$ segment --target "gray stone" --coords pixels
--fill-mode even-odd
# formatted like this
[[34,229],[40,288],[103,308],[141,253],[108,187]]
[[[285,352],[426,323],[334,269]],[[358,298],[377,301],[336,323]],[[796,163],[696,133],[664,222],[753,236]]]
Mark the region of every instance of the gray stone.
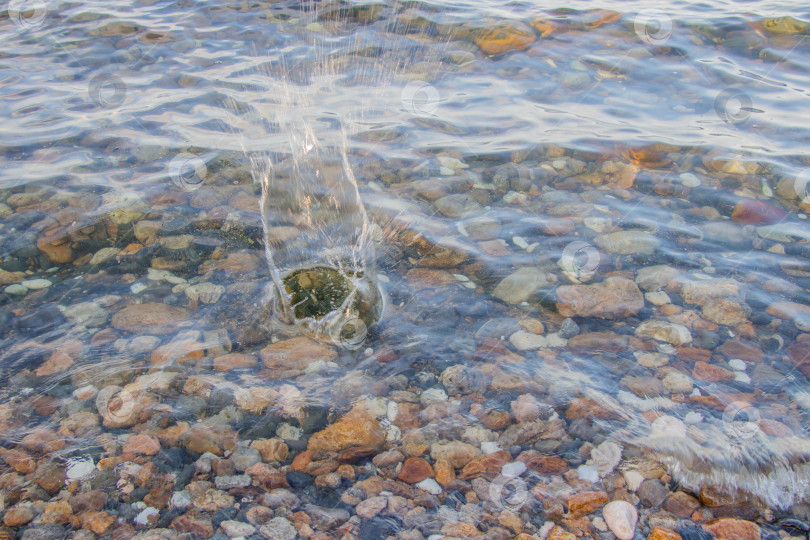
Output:
[[305,512],[311,517],[313,528],[322,531],[332,531],[347,521],[350,516],[348,512],[344,510],[336,508],[326,508],[311,504],[307,504],[304,508]]
[[461,364],[456,364],[445,369],[439,379],[444,386],[449,395],[466,394],[477,392],[484,393],[488,385],[484,374],[477,370],[468,367]]
[[261,462],[261,455],[259,451],[253,448],[238,446],[230,457],[236,470],[240,471],[244,471],[253,465]]
[[250,486],[252,479],[249,475],[233,475],[231,476],[217,476],[215,479],[215,485],[217,489],[226,490],[237,488],[244,488]]
[[658,246],[660,242],[656,237],[646,232],[640,231],[621,231],[597,236],[594,241],[598,246],[606,251],[623,255],[640,254],[653,254]]
[[265,524],[259,527],[259,533],[269,540],[295,540],[297,533],[292,523],[284,517],[275,517]]
[[669,493],[665,485],[660,481],[656,479],[646,479],[640,486],[637,493],[642,504],[646,507],[658,507],[665,501]]
[[495,288],[492,293],[493,296],[501,300],[510,304],[519,304],[527,300],[536,292],[541,288],[550,286],[556,281],[556,277],[542,272],[536,268],[532,267],[524,267],[517,270],[512,274],[503,279]]

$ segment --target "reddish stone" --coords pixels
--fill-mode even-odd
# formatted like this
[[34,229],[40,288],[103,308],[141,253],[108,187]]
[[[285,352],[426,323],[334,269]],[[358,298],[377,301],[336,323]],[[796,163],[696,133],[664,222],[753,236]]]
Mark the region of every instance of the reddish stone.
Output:
[[567,345],[572,352],[592,354],[596,352],[602,352],[617,353],[627,349],[628,341],[628,337],[611,332],[590,332],[575,336],[568,340]]
[[732,518],[721,518],[709,522],[703,525],[703,529],[712,534],[718,540],[761,540],[761,528],[755,523],[744,520]]
[[511,422],[510,415],[508,411],[501,409],[493,409],[485,412],[481,415],[480,419],[482,423],[487,429],[494,430],[500,430],[506,428]]
[[81,517],[82,528],[90,530],[98,535],[103,535],[110,527],[115,522],[117,518],[105,512],[97,511],[85,512]]
[[397,475],[397,480],[412,484],[417,483],[427,478],[433,477],[435,473],[431,465],[427,461],[422,458],[416,457],[410,457],[405,460],[398,476]]
[[377,455],[379,452],[378,448],[372,447],[361,447],[359,448],[348,448],[339,452],[337,456],[337,461],[340,463],[356,463]]
[[473,358],[475,361],[486,362],[500,362],[513,363],[522,362],[523,358],[509,350],[504,343],[497,339],[493,338],[486,338],[474,353]]
[[682,537],[678,534],[658,527],[654,527],[651,531],[649,535],[647,540],[682,540]]
[[564,459],[558,456],[547,456],[537,455],[524,460],[519,457],[519,461],[524,461],[528,469],[540,474],[562,474],[569,470],[569,465]]
[[663,508],[669,512],[683,518],[689,518],[692,514],[700,505],[699,500],[692,496],[682,491],[677,491],[670,496],[665,502]]
[[77,494],[70,497],[69,503],[75,513],[90,512],[94,512],[102,510],[106,506],[108,499],[107,494],[101,490],[93,490],[86,492]]
[[308,466],[312,462],[314,455],[314,451],[308,450],[298,454],[292,461],[292,467],[294,471],[299,472],[305,472]]
[[23,474],[28,474],[32,472],[36,469],[36,461],[24,451],[15,449],[7,450],[0,448],[0,457],[17,472]]
[[134,435],[130,435],[126,440],[122,449],[123,453],[131,453],[145,455],[154,455],[158,453],[161,447],[157,438],[141,434]]
[[592,513],[603,506],[608,502],[608,496],[606,492],[593,491],[589,491],[573,495],[568,498],[568,502],[569,514],[576,517]]
[[288,488],[289,486],[284,473],[263,463],[256,463],[250,467],[244,472],[253,478],[254,484],[268,491],[277,488]]
[[711,351],[704,349],[692,347],[678,347],[676,353],[679,358],[685,361],[694,363],[699,362],[708,362],[711,358]]
[[731,216],[735,222],[746,224],[764,225],[777,223],[783,221],[786,217],[786,212],[781,208],[767,202],[754,199],[740,199],[734,209]]
[[587,398],[573,398],[566,412],[566,417],[570,420],[583,419],[618,419],[620,415],[615,411],[609,409],[602,404]]
[[752,344],[735,340],[727,340],[717,350],[728,359],[737,358],[745,361],[757,363],[762,362],[764,358],[764,352],[756,346]]
[[810,378],[810,341],[805,340],[803,341],[797,341],[792,344],[785,350],[788,357],[799,370],[806,377]]
[[488,454],[475,458],[465,465],[458,477],[463,480],[469,480],[489,473],[498,474],[504,465],[512,460],[510,452],[502,450]]
[[697,362],[693,368],[692,375],[696,378],[700,380],[712,382],[727,382],[735,379],[734,373],[721,367],[703,362]]
[[318,453],[338,451],[353,447],[367,447],[382,448],[385,441],[384,433],[378,421],[361,409],[355,408],[340,419],[335,423],[316,433],[311,436],[308,443],[308,449]]
[[190,533],[198,537],[207,538],[213,536],[214,528],[210,518],[203,515],[198,515],[192,512],[189,512],[174,519],[171,523],[170,528],[182,533]]

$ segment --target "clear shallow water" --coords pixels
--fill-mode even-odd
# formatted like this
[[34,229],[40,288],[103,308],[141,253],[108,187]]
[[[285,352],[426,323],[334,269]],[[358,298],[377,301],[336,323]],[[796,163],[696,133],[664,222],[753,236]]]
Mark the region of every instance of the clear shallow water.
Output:
[[[655,457],[685,487],[741,488],[793,516],[803,516],[808,448],[808,199],[808,12],[796,5],[717,3],[707,6],[674,5],[664,14],[644,4],[554,6],[441,4],[356,5],[352,10],[299,4],[48,3],[44,13],[10,10],[2,31],[2,219],[0,257],[9,283],[45,277],[50,286],[5,289],[3,326],[4,428],[9,449],[37,428],[62,429],[57,458],[118,455],[100,444],[104,437],[210,419],[230,425],[243,441],[280,434],[296,452],[315,429],[299,411],[338,415],[358,400],[381,415],[392,448],[414,438],[484,442],[560,456],[594,487],[604,481],[590,449],[606,440],[622,445],[624,471]],[[259,352],[273,340],[286,341],[296,330],[275,324],[267,309],[270,272],[266,264],[255,163],[271,163],[279,183],[291,175],[290,137],[309,124],[333,158],[347,135],[346,154],[372,222],[377,265],[390,300],[382,321],[368,334],[368,352],[332,347],[340,356],[310,353],[315,367],[258,362]],[[482,425],[483,411],[509,411],[520,426],[519,398],[533,402],[546,431],[562,422],[565,434],[540,438]],[[114,319],[126,306],[152,302],[183,308],[156,325]],[[223,372],[214,360],[229,350],[253,355],[254,366]],[[539,473],[526,483],[544,488],[548,499],[563,499],[571,488]],[[143,395],[146,384],[151,414],[130,418],[128,395]],[[421,420],[407,423],[390,410],[418,400]],[[120,423],[104,400],[128,384]],[[101,425],[65,427],[71,415],[89,412]],[[54,409],[30,410],[41,395],[56,399]],[[179,373],[169,382],[138,378],[149,373]],[[334,164],[322,170],[341,184],[344,168]],[[512,29],[500,44],[487,35],[495,28]],[[464,384],[441,374],[459,364]],[[271,227],[296,225],[278,215],[271,217]],[[305,429],[296,443],[283,424]],[[544,518],[554,520],[553,505],[544,504]]]

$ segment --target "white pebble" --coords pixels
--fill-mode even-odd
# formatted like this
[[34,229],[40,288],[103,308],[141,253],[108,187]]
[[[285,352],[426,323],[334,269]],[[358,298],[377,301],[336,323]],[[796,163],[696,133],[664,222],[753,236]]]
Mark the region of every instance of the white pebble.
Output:
[[699,413],[695,411],[689,411],[684,417],[684,423],[692,425],[697,424],[703,421],[704,417]]
[[4,290],[5,293],[14,296],[24,296],[29,291],[26,287],[20,284],[12,284],[7,286]]
[[517,461],[503,465],[501,473],[505,478],[517,478],[527,470],[527,465],[523,462]]
[[520,248],[525,250],[528,246],[529,245],[527,241],[523,237],[519,236],[515,236],[511,239],[513,243]]
[[500,446],[495,442],[485,441],[480,444],[481,451],[485,454],[491,454],[500,451]]
[[46,279],[34,279],[30,280],[25,280],[21,282],[22,286],[30,290],[35,290],[47,288],[51,286],[52,282]]
[[590,465],[582,465],[577,468],[577,472],[580,479],[593,483],[599,482],[599,474],[596,466]]
[[130,291],[134,294],[138,294],[147,288],[147,285],[141,282],[134,282],[130,287]]
[[86,458],[71,458],[67,460],[66,477],[69,480],[73,480],[82,478],[92,473],[96,469],[95,464],[92,458],[88,457]]
[[604,507],[603,512],[604,519],[611,531],[621,540],[633,540],[638,517],[637,509],[631,504],[625,501],[617,500],[609,503]]
[[432,478],[428,478],[421,481],[414,485],[419,488],[425,491],[434,495],[439,495],[442,491],[441,486]]
[[680,177],[682,184],[687,187],[696,187],[701,185],[700,179],[695,175],[691,173],[681,173]]
[[750,377],[744,372],[740,371],[736,371],[735,374],[735,380],[746,384],[750,383],[751,381]]
[[189,492],[185,490],[174,492],[171,498],[170,503],[172,507],[180,510],[184,510],[191,504],[190,496]]
[[148,507],[143,510],[135,517],[133,521],[136,525],[145,526],[149,525],[149,517],[159,515],[159,511],[152,507]]
[[446,392],[440,388],[433,387],[435,388],[430,388],[422,392],[420,396],[420,402],[424,405],[428,405],[434,403],[448,401],[448,396]]
[[440,167],[440,174],[444,176],[451,176],[455,174],[454,170],[450,168],[446,167]]
[[732,359],[728,362],[734,371],[745,371],[747,367],[747,365],[743,360],[739,359]]

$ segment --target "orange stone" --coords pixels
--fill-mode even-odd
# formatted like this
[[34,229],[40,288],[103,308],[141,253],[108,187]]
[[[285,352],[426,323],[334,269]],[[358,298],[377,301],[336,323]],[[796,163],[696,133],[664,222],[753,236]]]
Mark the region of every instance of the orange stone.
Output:
[[654,527],[651,531],[649,535],[647,540],[682,540],[682,537],[678,534],[658,527]]
[[589,514],[605,505],[608,501],[608,496],[605,492],[591,491],[575,494],[568,498],[568,506],[570,515],[579,516]]
[[253,367],[256,365],[257,361],[256,357],[250,354],[238,353],[231,353],[216,357],[213,361],[213,369],[220,371],[229,371],[235,369],[248,369]]
[[82,528],[91,530],[93,532],[99,535],[103,535],[116,520],[116,517],[101,511],[93,511],[91,512],[87,512],[81,516]]
[[484,475],[490,473],[495,474],[499,473],[504,465],[512,460],[511,454],[505,450],[501,450],[496,452],[481,456],[472,460],[464,466],[459,476],[461,480],[470,480]]
[[547,540],[577,540],[577,537],[573,534],[558,526],[552,528],[547,537]]
[[434,471],[432,467],[425,459],[417,457],[410,457],[405,460],[398,476],[397,480],[408,483],[413,484],[434,476]]
[[727,382],[735,379],[734,373],[721,367],[701,361],[696,363],[691,374],[696,378],[704,381],[715,382]]
[[201,359],[204,355],[204,344],[191,340],[181,340],[163,345],[154,350],[151,355],[151,364],[157,366],[173,361],[180,363],[191,362]]
[[761,540],[761,528],[756,524],[746,520],[731,518],[719,518],[703,525],[703,529],[715,536],[716,540]]
[[265,366],[272,369],[287,370],[303,370],[311,363],[318,360],[329,362],[337,358],[337,352],[332,348],[314,341],[302,336],[298,336],[291,339],[271,344],[261,350],[260,355]]
[[445,486],[454,481],[456,477],[454,468],[452,466],[446,459],[440,459],[435,462],[433,466],[436,478],[436,479],[441,485]]
[[485,535],[473,525],[465,522],[457,522],[455,523],[449,523],[443,526],[441,530],[441,533],[446,536],[458,538],[473,538],[482,537]]
[[318,453],[325,453],[339,451],[353,447],[367,447],[382,448],[385,441],[384,431],[377,420],[360,408],[355,408],[345,415],[334,424],[328,426],[323,430],[312,435],[308,443],[308,449]]
[[475,44],[479,46],[484,53],[491,55],[495,55],[528,48],[535,40],[535,34],[530,28],[518,23],[509,23],[491,29],[485,30],[478,35],[474,39]]

